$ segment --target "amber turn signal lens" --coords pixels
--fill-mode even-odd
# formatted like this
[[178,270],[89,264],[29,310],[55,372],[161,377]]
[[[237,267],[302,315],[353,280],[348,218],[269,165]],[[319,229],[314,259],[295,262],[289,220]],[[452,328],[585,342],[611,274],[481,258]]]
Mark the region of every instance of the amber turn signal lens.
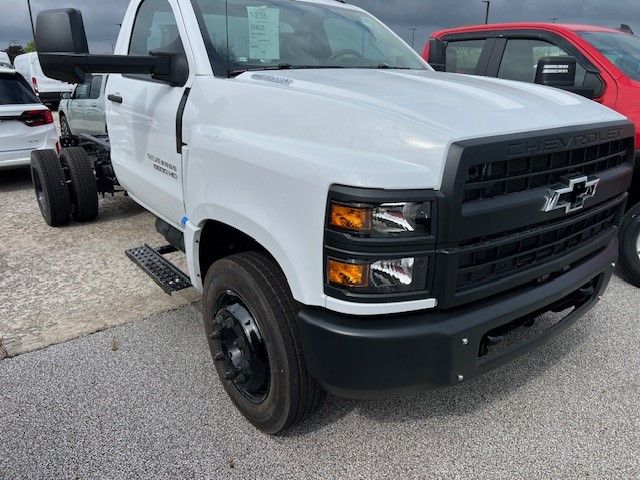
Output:
[[328,263],[328,277],[329,283],[340,286],[347,287],[366,287],[368,284],[368,269],[367,265],[359,264],[353,264],[340,262],[329,258]]
[[344,229],[358,231],[367,231],[371,230],[372,220],[372,212],[371,208],[364,208],[335,203],[331,203],[330,222],[331,226]]

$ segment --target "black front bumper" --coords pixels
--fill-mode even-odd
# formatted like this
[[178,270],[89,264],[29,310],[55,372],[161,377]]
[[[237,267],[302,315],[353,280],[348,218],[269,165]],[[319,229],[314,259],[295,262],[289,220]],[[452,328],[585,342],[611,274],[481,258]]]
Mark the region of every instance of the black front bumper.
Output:
[[[303,308],[299,316],[304,353],[310,373],[329,391],[337,395],[355,398],[370,398],[401,391],[409,391],[452,384],[469,379],[525,353],[569,326],[593,306],[609,282],[618,253],[617,239],[612,239],[608,246],[556,278],[545,283],[506,293],[450,310],[423,311],[409,314],[362,317],[342,315],[322,309]],[[488,333],[554,306],[568,298],[574,298],[576,292],[589,283],[593,288],[592,292],[567,316],[540,334],[493,356],[480,356],[481,347]]]

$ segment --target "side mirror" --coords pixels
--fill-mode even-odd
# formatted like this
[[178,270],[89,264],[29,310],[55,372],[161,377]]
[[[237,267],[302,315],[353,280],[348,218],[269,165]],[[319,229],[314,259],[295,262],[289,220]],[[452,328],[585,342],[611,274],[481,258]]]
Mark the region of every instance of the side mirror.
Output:
[[575,86],[575,81],[577,65],[577,59],[570,57],[543,57],[538,61],[536,72],[535,83],[548,86],[560,88],[567,87],[571,87]]
[[92,73],[150,74],[155,75],[170,75],[170,57],[166,56],[96,55],[89,54],[88,46],[82,16],[79,10],[68,8],[42,11],[38,15],[36,25],[36,43],[39,59],[42,69],[46,76],[69,83],[84,83],[86,75]]
[[164,57],[169,59],[169,74],[155,73],[152,74],[152,78],[168,84],[171,86],[184,86],[188,80],[189,74],[189,70],[187,58],[181,41],[177,41],[165,48],[153,50],[149,52],[151,56],[159,58]]
[[66,100],[71,98],[71,93],[69,92],[64,92],[63,94],[62,92],[61,98]]
[[604,92],[604,84],[597,70],[593,70],[587,69],[584,80],[582,85],[576,85],[577,60],[573,57],[561,56],[559,57],[544,57],[539,60],[536,71],[535,83],[547,86],[558,88],[592,99],[599,97]]
[[446,43],[439,39],[433,38],[429,38],[429,53],[427,61],[431,66],[434,70],[439,71],[446,72]]

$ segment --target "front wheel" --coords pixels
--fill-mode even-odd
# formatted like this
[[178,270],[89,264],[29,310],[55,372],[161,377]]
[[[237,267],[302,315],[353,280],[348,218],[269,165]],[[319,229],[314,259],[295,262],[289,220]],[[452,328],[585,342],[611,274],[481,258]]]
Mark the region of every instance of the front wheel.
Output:
[[317,409],[323,396],[323,390],[308,373],[300,342],[297,321],[298,306],[291,294],[284,275],[274,261],[261,253],[249,252],[231,256],[213,263],[206,276],[203,305],[204,311],[204,324],[215,366],[224,388],[237,408],[254,426],[265,433],[276,434],[302,421]]
[[631,284],[640,287],[640,203],[638,203],[627,212],[623,221],[619,237],[621,254],[620,259],[622,268]]

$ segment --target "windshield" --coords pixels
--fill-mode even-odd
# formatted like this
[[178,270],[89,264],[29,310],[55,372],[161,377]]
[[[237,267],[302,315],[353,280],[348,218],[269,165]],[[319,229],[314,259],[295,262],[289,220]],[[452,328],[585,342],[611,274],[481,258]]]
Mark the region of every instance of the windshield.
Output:
[[196,0],[202,15],[204,40],[210,40],[212,63],[223,61],[230,75],[249,70],[289,68],[360,68],[427,69],[416,53],[372,16],[360,11],[309,2],[281,0]]
[[581,32],[580,35],[592,45],[609,60],[628,76],[635,80],[640,80],[640,38],[633,35],[621,32],[620,33],[610,32]]

